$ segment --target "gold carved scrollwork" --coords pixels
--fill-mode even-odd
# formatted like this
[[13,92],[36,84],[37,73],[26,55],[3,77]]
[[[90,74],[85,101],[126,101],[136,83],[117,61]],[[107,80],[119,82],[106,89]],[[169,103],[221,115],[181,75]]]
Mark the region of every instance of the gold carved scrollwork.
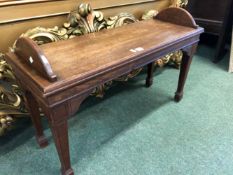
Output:
[[15,80],[15,77],[13,73],[9,64],[8,65],[4,59],[4,55],[0,53],[0,80],[7,80],[5,79]]
[[179,7],[183,7],[187,6],[188,2],[188,0],[173,0],[172,5],[172,6]]
[[142,16],[142,20],[146,20],[151,19],[158,14],[158,11],[156,10],[148,10],[150,11],[146,11]]
[[[67,22],[64,23],[62,27],[57,27],[49,28],[37,27],[29,30],[20,36],[28,37],[32,39],[39,45],[51,42],[55,42],[61,40],[65,40],[77,36],[85,34],[99,31],[103,29],[107,29],[119,27],[128,24],[139,21],[132,14],[126,13],[121,13],[113,17],[105,18],[102,12],[97,11],[93,11],[90,4],[80,4],[75,10],[70,12]],[[0,53],[0,110],[1,108],[0,117],[0,136],[5,131],[10,128],[16,116],[24,116],[28,114],[25,108],[23,99],[23,95],[20,89],[15,80],[15,78],[10,66],[6,62],[4,59],[4,55]],[[180,64],[182,56],[182,51],[177,51],[159,59],[155,64],[161,67],[167,64],[171,64],[178,68]],[[93,91],[92,95],[99,97],[103,97],[105,91],[112,85],[112,80],[98,87]],[[128,74],[115,79],[115,81],[129,81],[127,80],[134,77],[140,73],[141,69],[137,69]],[[142,20],[150,19],[154,16],[159,12],[155,10],[149,10],[142,16]],[[188,0],[173,0],[173,6],[183,6],[187,5]]]
[[35,41],[38,45],[44,44],[46,43],[55,42],[60,40],[64,40],[69,38],[69,35],[67,33],[67,29],[63,28],[60,28],[56,26],[53,28],[49,28],[37,27],[29,30],[21,35],[20,37],[28,37]]
[[101,30],[106,28],[106,21],[102,12],[97,11],[93,11],[90,5],[91,4],[80,4],[76,10],[72,11],[71,12],[68,17],[68,22],[63,25],[68,31],[68,33],[69,37],[73,37],[79,35],[84,35],[82,34],[97,32]]
[[10,66],[8,65],[4,59],[4,55],[0,53],[0,135],[1,135],[7,130],[11,128],[13,121],[14,123],[14,117],[12,117],[16,115],[18,116],[26,113],[24,106],[22,93],[20,89],[15,83],[15,77],[12,71]]
[[68,17],[68,22],[64,23],[62,27],[55,26],[54,28],[49,28],[37,27],[29,30],[22,34],[20,37],[28,37],[32,39],[39,45],[51,42],[55,42],[61,40],[65,40],[73,37],[76,36],[99,31],[102,29],[106,28],[106,22],[101,12],[93,11],[92,10],[89,4],[81,4],[78,8],[70,13]]
[[108,29],[113,28],[119,27],[125,25],[139,21],[134,17],[135,16],[129,13],[119,13],[119,14],[113,17],[109,17],[107,20],[107,27]]
[[183,52],[179,50],[180,51],[176,51],[165,56],[159,59],[155,62],[155,65],[159,67],[162,67],[167,64],[171,65],[178,69],[179,69],[182,59],[183,55]]

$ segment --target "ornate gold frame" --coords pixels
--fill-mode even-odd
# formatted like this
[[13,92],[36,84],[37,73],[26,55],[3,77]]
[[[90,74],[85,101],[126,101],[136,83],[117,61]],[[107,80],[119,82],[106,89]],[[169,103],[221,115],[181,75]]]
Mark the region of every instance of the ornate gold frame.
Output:
[[[20,36],[28,37],[34,40],[39,45],[50,42],[55,42],[61,40],[65,40],[77,36],[85,34],[99,31],[103,29],[109,29],[119,27],[131,23],[139,21],[132,14],[126,13],[120,13],[113,17],[105,18],[102,12],[98,11],[93,11],[89,4],[81,4],[75,11],[71,11],[68,17],[68,21],[64,23],[62,27],[47,28],[39,27],[34,28],[27,31]],[[15,77],[10,67],[4,59],[4,54],[0,54],[0,120],[0,135],[2,135],[6,130],[10,129],[16,117],[25,116],[29,116],[25,108],[24,96],[20,88],[15,81]],[[158,60],[155,64],[161,67],[168,63],[173,65],[178,69],[181,62],[182,56],[182,51],[178,51],[165,56]],[[105,91],[111,86],[112,82],[108,82],[98,87],[93,91],[92,95],[99,97],[103,97]],[[140,73],[141,69],[138,69],[133,71],[129,74],[118,78],[113,81],[126,81]],[[155,10],[151,10],[144,13],[141,20],[146,20],[151,18],[159,13]],[[172,6],[177,6],[182,7],[188,4],[188,0],[173,0]],[[10,49],[14,49],[14,46]]]

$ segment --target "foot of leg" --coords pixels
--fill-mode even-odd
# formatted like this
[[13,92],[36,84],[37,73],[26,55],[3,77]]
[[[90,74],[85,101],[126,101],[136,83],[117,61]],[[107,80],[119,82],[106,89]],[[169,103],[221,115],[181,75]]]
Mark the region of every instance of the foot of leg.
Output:
[[47,139],[44,135],[40,136],[42,135],[38,136],[40,135],[36,135],[36,140],[38,144],[40,147],[41,148],[46,148],[44,147],[48,146],[48,140]]
[[175,93],[174,101],[175,100],[177,102],[181,101],[182,97],[183,99],[183,94],[179,93]]
[[74,175],[74,172],[72,168],[69,169],[65,171],[63,171],[61,170],[62,175]]

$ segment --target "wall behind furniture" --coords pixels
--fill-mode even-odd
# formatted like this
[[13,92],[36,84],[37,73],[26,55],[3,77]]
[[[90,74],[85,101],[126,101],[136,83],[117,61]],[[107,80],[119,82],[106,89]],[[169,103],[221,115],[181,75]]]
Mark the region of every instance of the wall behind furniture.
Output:
[[99,10],[103,12],[106,17],[115,15],[121,12],[126,12],[133,13],[138,18],[147,10],[153,9],[160,10],[165,8],[172,4],[173,1],[167,0],[28,0],[8,1],[0,1],[0,52],[4,53],[7,52],[9,47],[13,45],[14,41],[23,33],[30,29],[38,26],[47,27],[61,26],[66,20],[67,16],[70,11],[76,7],[81,3],[90,3],[95,10]]

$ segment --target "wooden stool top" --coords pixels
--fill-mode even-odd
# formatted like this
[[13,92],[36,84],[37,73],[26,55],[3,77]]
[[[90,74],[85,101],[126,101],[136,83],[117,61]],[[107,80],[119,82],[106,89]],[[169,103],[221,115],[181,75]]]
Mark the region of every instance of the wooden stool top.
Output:
[[[23,38],[19,39],[16,45],[16,54],[10,53],[6,55],[11,64],[19,69],[23,76],[30,81],[34,82],[43,93],[47,93],[60,88],[64,89],[76,83],[77,84],[101,74],[102,72],[110,71],[115,68],[150,54],[155,53],[173,45],[175,45],[192,37],[195,35],[200,34],[203,30],[202,28],[198,28],[193,20],[186,11],[179,9],[178,13],[176,8],[170,8],[170,13],[175,9],[175,14],[164,13],[162,12],[154,19],[134,23],[113,29],[105,30],[95,33],[88,34],[67,40],[50,43],[38,46],[31,40]],[[181,16],[187,17],[186,22],[182,22]],[[41,57],[42,65],[37,62]],[[175,17],[174,19],[170,19],[166,15]]]

